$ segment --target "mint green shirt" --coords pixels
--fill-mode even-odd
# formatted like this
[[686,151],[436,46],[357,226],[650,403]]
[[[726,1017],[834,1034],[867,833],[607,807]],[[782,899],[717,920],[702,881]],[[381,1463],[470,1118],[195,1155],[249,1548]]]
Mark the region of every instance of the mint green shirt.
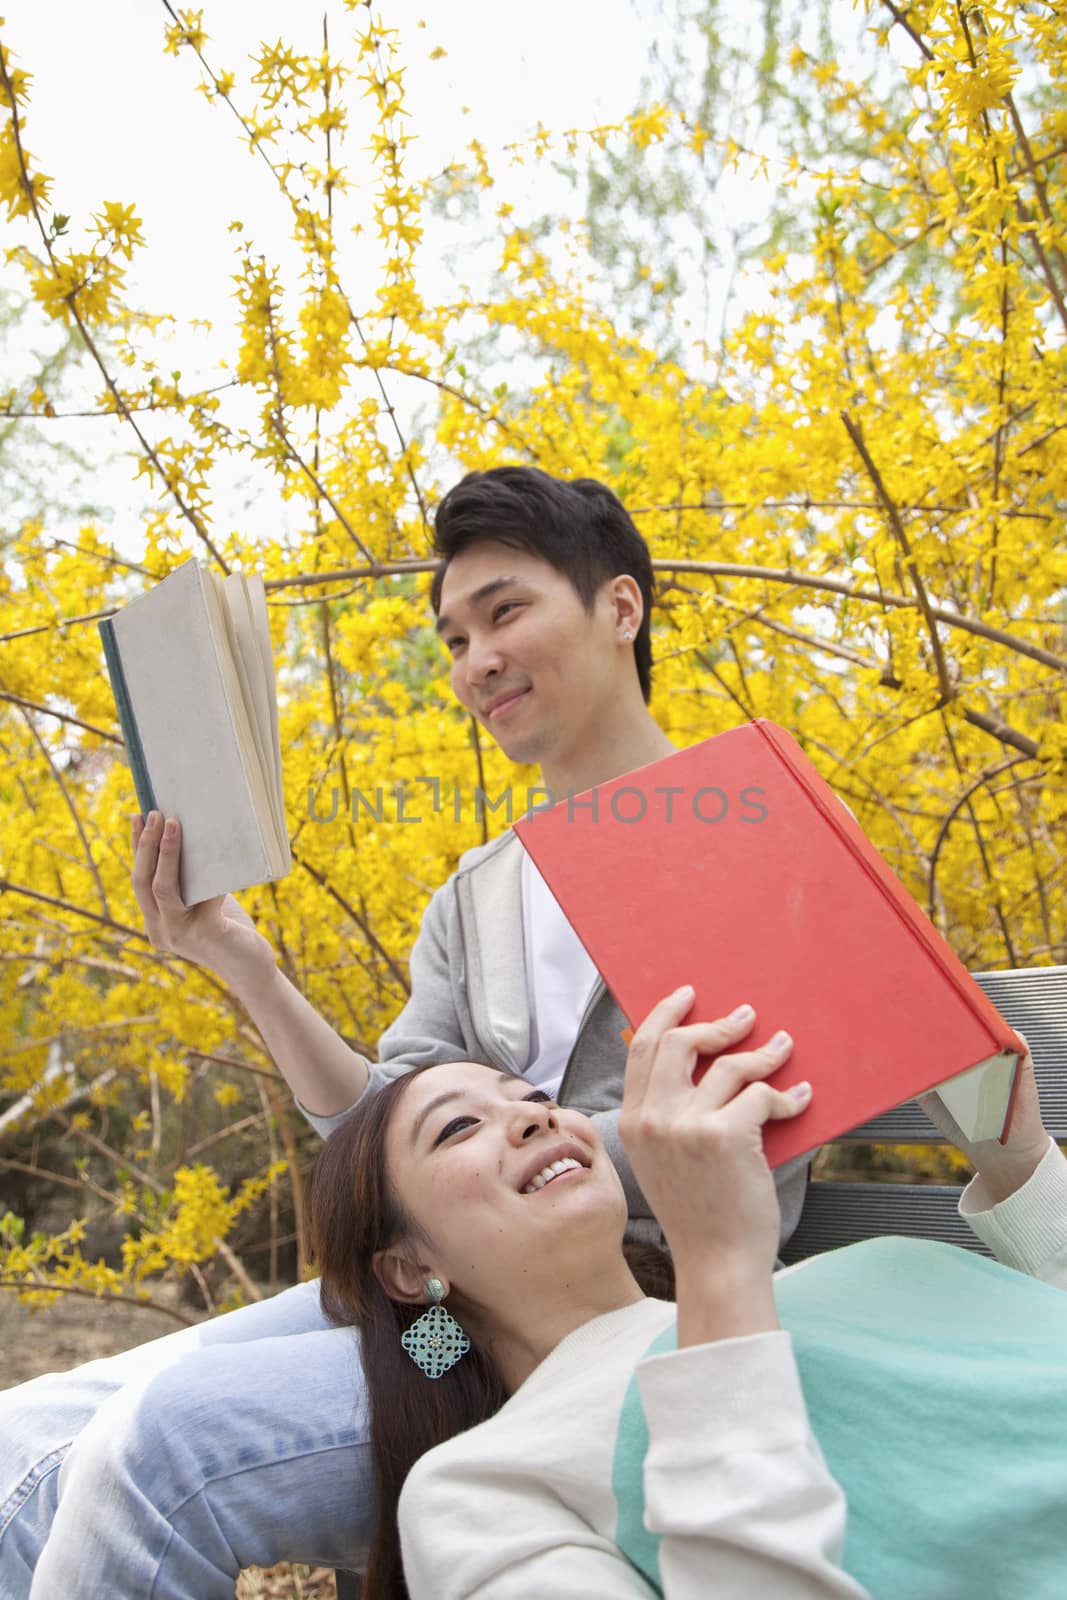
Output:
[[[951,1245],[886,1237],[828,1253],[775,1280],[781,1324],[791,1335],[812,1429],[849,1506],[843,1568],[877,1600],[1063,1600],[1067,1595],[1067,1297],[1063,1290]],[[643,1465],[648,1436],[635,1379],[624,1402],[615,1446],[613,1488],[619,1510],[617,1543],[658,1591],[658,1539],[644,1529]],[[673,1324],[648,1350],[649,1356],[675,1348]]]

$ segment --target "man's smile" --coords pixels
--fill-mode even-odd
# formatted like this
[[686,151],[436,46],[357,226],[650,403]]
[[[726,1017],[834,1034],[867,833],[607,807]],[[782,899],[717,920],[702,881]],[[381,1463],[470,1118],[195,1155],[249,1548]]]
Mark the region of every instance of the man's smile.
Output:
[[529,691],[529,687],[514,691],[509,691],[498,696],[489,702],[485,709],[484,714],[487,720],[491,720],[500,715],[505,714],[523,698]]

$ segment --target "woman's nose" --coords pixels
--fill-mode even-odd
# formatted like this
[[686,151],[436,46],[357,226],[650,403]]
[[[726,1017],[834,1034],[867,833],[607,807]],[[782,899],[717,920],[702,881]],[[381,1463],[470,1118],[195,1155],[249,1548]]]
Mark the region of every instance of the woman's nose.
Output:
[[516,1108],[516,1114],[512,1123],[512,1135],[519,1143],[527,1140],[536,1134],[555,1129],[556,1123],[551,1107],[544,1105],[525,1103]]

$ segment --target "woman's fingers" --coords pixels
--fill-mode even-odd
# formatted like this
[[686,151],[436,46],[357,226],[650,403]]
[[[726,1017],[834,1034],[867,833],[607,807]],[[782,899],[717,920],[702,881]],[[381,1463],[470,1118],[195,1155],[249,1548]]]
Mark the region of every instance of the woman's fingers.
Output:
[[[726,1017],[684,1026],[681,1020],[692,1004],[693,991],[688,985],[659,1002],[636,1030],[631,1045],[624,1086],[623,1112],[631,1116],[644,1107],[659,1115],[668,1115],[672,1106],[689,1114],[722,1109],[741,1097],[746,1087],[772,1075],[788,1060],[794,1044],[789,1034],[781,1030],[763,1045],[749,1051],[730,1051],[752,1029],[756,1012],[745,1004]],[[774,1089],[764,1118],[791,1116],[804,1107],[811,1093],[800,1098]],[[700,1054],[715,1057],[698,1086],[693,1084],[693,1068]]]
[[[644,1071],[641,1101],[632,1100],[634,1107],[649,1097],[661,1108],[676,1102],[690,1104],[695,1090],[700,1109],[714,1109],[729,1102],[745,1083],[773,1074],[788,1058],[792,1049],[792,1038],[783,1032],[751,1051],[731,1051],[730,1047],[737,1044],[751,1029],[755,1016],[749,1009],[709,1023],[666,1026],[659,1035]],[[715,1058],[698,1086],[694,1086],[693,1069],[701,1054]]]
[[622,1106],[624,1111],[637,1109],[644,1101],[654,1062],[663,1037],[667,1030],[678,1025],[692,1004],[694,990],[687,984],[662,999],[644,1019],[634,1033],[630,1045],[625,1075]]
[[811,1085],[805,1081],[792,1086],[787,1090],[778,1090],[763,1081],[751,1081],[717,1114],[723,1126],[732,1124],[736,1127],[743,1125],[760,1128],[768,1121],[792,1118],[804,1110],[810,1101],[812,1093]]
[[[717,1109],[730,1103],[746,1085],[769,1076],[780,1068],[789,1059],[794,1043],[788,1033],[781,1031],[764,1044],[750,1051],[719,1055],[712,1063],[696,1088],[698,1106],[702,1109]],[[697,1044],[697,1053],[706,1053],[706,1045]]]

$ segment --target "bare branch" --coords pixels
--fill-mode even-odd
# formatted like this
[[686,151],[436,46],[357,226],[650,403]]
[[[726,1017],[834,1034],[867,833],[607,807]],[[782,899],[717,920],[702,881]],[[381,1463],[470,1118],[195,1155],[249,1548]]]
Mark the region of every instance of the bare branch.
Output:
[[933,53],[909,20],[910,12],[897,6],[892,0],[881,0],[883,4],[893,17],[894,21],[912,40],[923,55],[926,60],[933,60]]
[[936,623],[900,513],[888,492],[865,443],[862,426],[843,410],[840,414],[845,428],[865,467],[904,555],[905,565],[909,572],[929,632],[942,702],[947,703],[954,694],[937,629]]
[[71,715],[5,691],[0,691],[0,700],[8,702],[27,710],[31,710],[79,727],[103,739],[123,747],[123,742],[121,738]]
[[326,891],[361,931],[369,944],[392,974],[405,996],[411,992],[409,980],[392,956],[387,952],[368,922],[330,882],[322,872],[294,852],[293,859],[300,866]]
[[[172,496],[182,517],[191,525],[196,535],[205,545],[225,573],[229,569],[199,518],[167,474],[156,452],[142,431],[105,364],[91,332],[78,307],[78,287],[63,296],[64,302],[115,403],[116,409],[132,429],[144,454]],[[0,50],[0,78],[10,105],[13,137],[23,188],[31,207],[41,241],[53,271],[57,266],[53,239],[44,222],[33,183],[30,177],[22,144],[15,97],[4,55]]]
[[0,1288],[8,1288],[17,1292],[58,1293],[76,1295],[87,1299],[113,1301],[134,1308],[153,1310],[168,1316],[185,1326],[195,1326],[200,1320],[162,1302],[149,1297],[141,1297],[34,1279],[0,1277]]
[[1024,755],[1033,758],[1037,758],[1039,747],[1038,742],[1012,728],[1000,718],[965,707],[962,713],[966,721],[990,734],[1001,742],[1018,750]]
[[935,896],[937,892],[936,878],[939,855],[952,823],[960,810],[965,806],[974,792],[1000,773],[1021,763],[1028,758],[1018,755],[1006,759],[984,770],[968,784],[952,803],[942,820],[929,858],[927,910],[933,920]]
[[110,909],[105,889],[80,817],[61,772],[54,762],[29,713],[24,708],[20,708],[24,720],[31,735],[47,765],[69,811],[82,846],[87,866],[94,881],[103,913],[110,917]]

